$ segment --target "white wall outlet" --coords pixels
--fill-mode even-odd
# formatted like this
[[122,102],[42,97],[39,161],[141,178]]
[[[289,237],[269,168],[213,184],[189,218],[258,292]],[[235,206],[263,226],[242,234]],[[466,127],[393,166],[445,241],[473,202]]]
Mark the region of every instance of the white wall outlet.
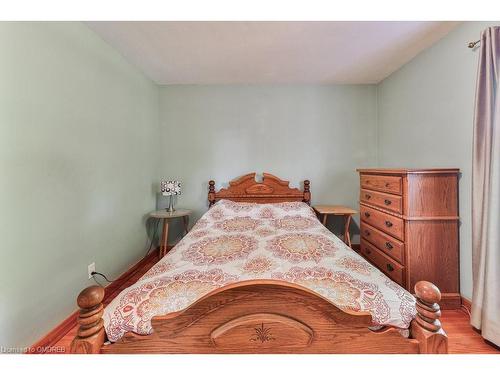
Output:
[[95,272],[95,262],[94,262],[88,265],[88,278],[91,279],[93,277],[92,272]]

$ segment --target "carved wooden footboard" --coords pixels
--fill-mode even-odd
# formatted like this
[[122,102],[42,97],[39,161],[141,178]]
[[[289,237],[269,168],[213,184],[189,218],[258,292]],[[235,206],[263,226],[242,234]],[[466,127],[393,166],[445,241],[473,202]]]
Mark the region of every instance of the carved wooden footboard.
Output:
[[411,339],[404,338],[395,327],[373,332],[368,327],[372,324],[370,314],[350,311],[342,311],[314,292],[297,285],[275,280],[260,280],[235,283],[214,291],[182,311],[152,318],[154,332],[150,335],[140,335],[129,333],[116,343],[104,345],[105,337],[102,318],[102,301],[104,294],[101,287],[93,286],[82,291],[78,298],[78,304],[82,308],[79,321],[80,329],[71,346],[72,353],[313,353],[447,353],[447,338],[439,322],[440,311],[437,303],[440,299],[440,292],[433,284],[426,282],[417,283],[416,288],[418,317],[412,322],[410,329]]

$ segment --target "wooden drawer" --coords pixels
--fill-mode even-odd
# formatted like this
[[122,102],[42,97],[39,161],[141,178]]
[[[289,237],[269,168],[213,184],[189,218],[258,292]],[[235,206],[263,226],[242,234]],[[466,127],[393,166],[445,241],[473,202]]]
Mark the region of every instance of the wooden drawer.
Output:
[[360,201],[375,205],[383,208],[397,213],[402,214],[402,197],[400,196],[384,193],[369,190],[361,189],[360,194]]
[[360,205],[360,216],[362,220],[371,225],[382,231],[391,235],[401,240],[404,240],[404,223],[402,219],[396,217],[378,210],[370,208],[364,205]]
[[363,188],[385,192],[392,193],[400,195],[402,194],[402,177],[398,176],[372,175],[370,174],[362,174],[360,178],[361,182],[361,187]]
[[404,243],[401,242],[369,225],[362,220],[360,226],[361,236],[386,254],[390,256],[400,263],[404,265]]
[[375,247],[365,240],[361,238],[361,254],[395,282],[403,286],[403,273],[404,267]]

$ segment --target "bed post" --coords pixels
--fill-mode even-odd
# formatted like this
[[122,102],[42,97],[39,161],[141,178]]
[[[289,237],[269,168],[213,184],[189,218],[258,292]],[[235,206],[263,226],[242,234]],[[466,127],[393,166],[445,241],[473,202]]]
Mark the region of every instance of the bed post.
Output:
[[310,181],[308,180],[304,180],[304,197],[303,201],[308,204],[310,205],[311,196],[310,189]]
[[208,192],[209,207],[211,207],[215,202],[215,182],[214,180],[210,180],[209,183],[209,194]]
[[439,319],[441,315],[440,307],[438,303],[441,299],[441,294],[438,288],[432,283],[425,281],[420,281],[415,284],[416,302],[417,317],[411,322],[411,333],[412,337],[418,340],[420,353],[435,354],[443,354],[448,352],[448,339],[446,334],[442,328],[441,323]]
[[79,316],[77,320],[79,327],[76,337],[72,341],[70,349],[71,353],[88,354],[98,354],[105,340],[105,336],[104,323],[102,318],[103,312],[103,306],[102,302],[104,298],[105,292],[104,288],[100,286],[90,286],[83,290],[78,296],[77,303],[80,308]]

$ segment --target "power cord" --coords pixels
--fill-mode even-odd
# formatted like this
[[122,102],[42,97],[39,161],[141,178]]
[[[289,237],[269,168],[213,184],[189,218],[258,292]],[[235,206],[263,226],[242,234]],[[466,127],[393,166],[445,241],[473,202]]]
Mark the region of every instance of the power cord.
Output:
[[[154,241],[158,232],[159,223],[161,219],[158,219],[152,236],[150,242],[150,244],[147,251],[141,260],[148,256],[152,249]],[[92,271],[91,274],[92,277],[96,283],[102,286],[102,284],[94,277],[97,275],[103,277],[108,283],[115,282],[122,279],[123,278],[120,278],[113,280],[108,279],[103,273]]]
[[469,319],[471,318],[471,312],[467,307],[462,304],[460,308],[463,311],[468,315]]
[[110,280],[103,274],[99,272],[93,271],[92,273],[91,271],[92,278],[93,276],[95,281],[95,275],[98,275],[104,278],[107,282],[112,283],[110,282],[115,282],[121,278],[114,280]]
[[153,244],[158,232],[159,224],[161,220],[162,219],[157,219],[155,228],[153,234],[153,235],[151,238],[149,247],[144,257],[145,257],[149,254],[152,249]]

